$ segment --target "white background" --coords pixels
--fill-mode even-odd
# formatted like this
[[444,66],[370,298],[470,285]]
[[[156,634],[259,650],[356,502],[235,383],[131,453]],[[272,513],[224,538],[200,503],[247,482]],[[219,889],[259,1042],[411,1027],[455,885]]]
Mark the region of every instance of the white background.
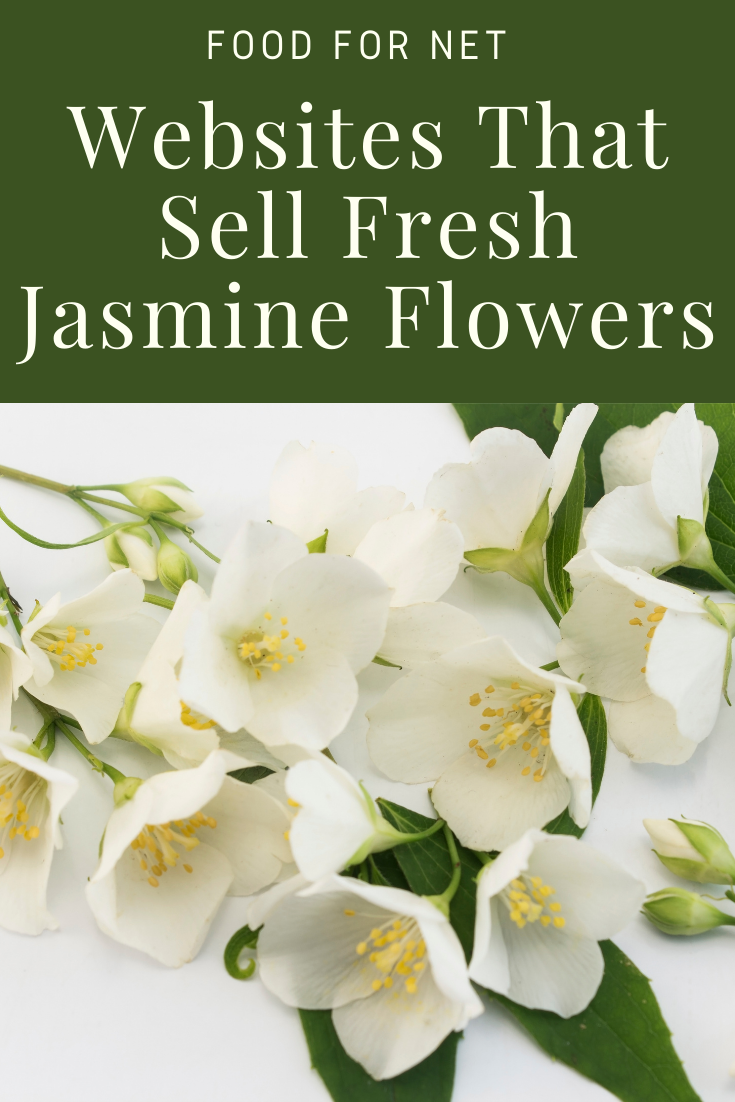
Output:
[[[197,960],[175,972],[108,939],[97,928],[84,899],[84,884],[96,866],[98,842],[111,807],[111,787],[59,736],[53,763],[78,776],[81,790],[64,813],[65,848],[54,858],[48,902],[61,928],[34,939],[0,930],[0,1028],[2,1097],[23,1102],[205,1102],[327,1102],[327,1091],[310,1065],[297,1014],[270,995],[257,980],[237,983],[224,970],[221,953],[230,935],[245,922],[246,900],[227,899]],[[293,438],[339,444],[351,450],[360,464],[360,485],[393,484],[420,506],[426,483],[438,466],[468,457],[468,442],[451,406],[374,404],[284,405],[4,405],[0,411],[0,462],[68,483],[112,482],[168,473],[194,488],[207,513],[196,525],[201,542],[219,554],[242,518],[266,519],[268,475],[285,442]],[[652,891],[675,881],[653,856],[641,819],[685,815],[711,821],[735,844],[735,715],[724,705],[716,729],[687,764],[676,767],[633,764],[610,746],[605,778],[585,840],[628,867]],[[734,948],[730,928],[693,939],[667,939],[640,917],[615,939],[650,979],[692,1083],[705,1102],[735,1101],[735,1081],[727,1077],[735,1056]],[[459,1049],[455,1102],[602,1102],[612,1096],[563,1065],[551,1062],[504,1012],[494,1006],[469,1025]],[[6,581],[27,612],[60,590],[65,601],[85,592],[108,576],[102,543],[70,551],[47,551],[27,543],[0,524],[0,562]],[[531,592],[503,575],[464,577],[449,592],[449,599],[473,611],[490,633],[504,633],[526,658],[541,663],[553,659],[556,629]],[[51,493],[1,479],[0,505],[16,523],[49,542],[71,542],[92,533],[94,522],[71,502]],[[373,665],[361,677],[362,699],[348,730],[331,745],[336,758],[366,781],[371,791],[428,812],[426,791],[386,781],[372,769],[365,747],[363,711],[398,674]],[[110,739],[100,749],[101,756],[128,773],[146,776],[161,766],[142,750]],[[18,707],[13,723],[33,736],[38,721]],[[211,583],[213,564],[193,550],[205,588]],[[149,613],[161,620],[166,614],[147,605]]]

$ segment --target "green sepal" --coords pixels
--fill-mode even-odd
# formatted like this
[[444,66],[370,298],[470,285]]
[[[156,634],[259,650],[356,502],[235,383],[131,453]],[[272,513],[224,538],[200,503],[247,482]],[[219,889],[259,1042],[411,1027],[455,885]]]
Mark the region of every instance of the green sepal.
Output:
[[685,858],[678,858],[661,855],[658,851],[652,850],[666,868],[675,875],[683,879],[703,884],[734,884],[733,878],[724,874],[716,868],[703,861],[700,862]]
[[702,856],[710,872],[717,872],[719,876],[712,875],[700,880],[694,877],[702,883],[720,883],[735,884],[735,858],[725,840],[719,831],[707,824],[702,825],[685,820],[672,820],[690,843]]
[[309,553],[325,553],[326,549],[328,534],[328,529],[325,529],[323,534],[310,541],[306,545]]

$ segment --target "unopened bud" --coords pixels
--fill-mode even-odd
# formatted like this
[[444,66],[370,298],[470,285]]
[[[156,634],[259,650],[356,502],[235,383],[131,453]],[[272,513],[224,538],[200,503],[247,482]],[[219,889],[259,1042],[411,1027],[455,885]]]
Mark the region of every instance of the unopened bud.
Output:
[[147,529],[141,526],[135,526],[119,530],[112,535],[105,538],[104,543],[107,556],[113,570],[117,570],[129,568],[143,580],[154,580],[157,576],[156,553],[151,535]]
[[654,851],[664,865],[677,876],[700,883],[735,884],[735,859],[723,837],[715,828],[703,822],[688,820],[660,820],[646,819],[643,823],[654,845]]
[[643,906],[643,913],[658,929],[669,935],[690,936],[702,933],[722,925],[735,925],[735,917],[726,914],[697,894],[680,888],[670,887],[649,895]]
[[157,556],[157,565],[158,577],[165,588],[176,595],[187,580],[198,581],[198,571],[188,554],[175,544],[164,536],[160,536],[161,540]]
[[169,513],[173,518],[182,522],[186,522],[200,517],[203,511],[196,502],[192,491],[178,480],[165,476],[137,480],[119,487],[119,490],[135,505],[149,512]]

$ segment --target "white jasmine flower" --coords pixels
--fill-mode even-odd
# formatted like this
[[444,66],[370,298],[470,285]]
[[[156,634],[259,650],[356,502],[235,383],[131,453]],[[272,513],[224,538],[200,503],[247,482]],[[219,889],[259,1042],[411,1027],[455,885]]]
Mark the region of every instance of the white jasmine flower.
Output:
[[[357,492],[357,466],[352,456],[342,448],[312,443],[308,449],[295,440],[287,445],[276,464],[271,481],[270,514],[273,521],[296,532],[311,548],[354,557],[374,569],[392,590],[386,638],[380,648],[380,656],[401,665],[427,659],[432,649],[446,650],[447,631],[457,637],[457,642],[468,642],[476,637],[476,625],[467,614],[446,605],[435,611],[432,604],[452,585],[463,556],[463,539],[458,527],[443,516],[443,510],[404,508],[405,495],[392,487],[373,487]],[[396,610],[421,605],[420,621]]]
[[259,972],[266,987],[288,1005],[308,1009],[331,1009],[335,1028],[345,1051],[378,1080],[391,1078],[423,1061],[451,1031],[459,1031],[484,1008],[471,986],[461,945],[447,918],[430,901],[399,889],[375,886],[348,877],[332,876],[297,892],[285,884],[273,890],[276,904],[258,900],[250,912],[251,924],[265,913],[265,922],[258,941]]
[[339,447],[312,442],[307,449],[294,439],[287,444],[276,463],[271,476],[269,517],[272,522],[296,533],[306,543],[317,541],[327,532],[325,548],[329,553],[351,555],[374,524],[401,512],[405,503],[405,494],[393,487],[383,486],[357,491],[358,472],[356,462],[349,452]]
[[357,702],[356,674],[372,660],[384,636],[390,593],[380,576],[359,561],[331,554],[309,554],[299,536],[273,525],[250,522],[243,527],[222,559],[207,606],[195,612],[186,638],[180,683],[182,700],[232,733],[243,727],[267,746],[292,743],[320,750],[344,728]]
[[15,645],[12,634],[0,623],[0,730],[9,729],[10,725],[12,701],[17,700],[20,687],[28,681],[33,675],[33,666],[25,653]]
[[624,569],[614,565],[597,553],[586,548],[566,565],[578,593],[572,606],[560,623],[562,640],[556,653],[562,669],[572,678],[581,679],[589,691],[611,699],[609,734],[617,747],[636,761],[676,764],[686,761],[714,726],[718,713],[731,650],[731,631],[713,617],[713,612],[724,618],[733,606],[717,605],[682,587],[652,577],[641,569]]
[[245,784],[226,775],[231,770],[253,764],[226,751],[215,750],[196,768],[159,774],[140,784],[132,797],[114,810],[106,827],[99,866],[86,888],[88,902],[102,931],[115,940],[149,954],[167,966],[178,967],[194,958],[225,895],[248,895],[274,882],[291,858],[287,835],[290,818],[280,802],[257,786]]
[[565,1018],[582,1012],[592,1000],[603,978],[604,962],[598,942],[619,932],[637,913],[645,897],[645,886],[615,863],[577,839],[530,830],[482,870],[478,882],[474,949],[469,971],[472,979],[528,1008],[551,1011]]
[[484,430],[470,444],[471,461],[467,464],[449,464],[435,474],[427,490],[425,505],[444,510],[448,518],[458,524],[463,534],[465,557],[481,571],[503,570],[536,590],[543,599],[543,549],[555,512],[566,494],[584,437],[597,411],[597,406],[588,403],[575,406],[565,421],[551,457],[546,456],[536,442],[519,431],[498,427]]
[[[615,432],[605,443],[600,457],[605,493],[609,494],[619,486],[633,486],[651,481],[654,461],[664,437],[677,416],[673,412],[665,411],[644,427],[629,425]],[[705,468],[713,469],[717,454],[718,446],[717,436],[713,429],[698,419],[697,423],[702,437],[703,463]]]
[[140,479],[124,485],[101,487],[99,488],[116,489],[130,500],[134,505],[152,512],[168,512],[174,520],[185,523],[202,516],[203,511],[196,501],[193,492],[181,482],[168,476],[160,476]]
[[402,833],[384,819],[364,786],[357,783],[349,773],[322,755],[298,763],[285,774],[285,788],[289,803],[296,811],[290,830],[290,844],[298,869],[308,880],[313,881],[362,861],[371,853],[382,851],[407,841],[415,840],[419,835]]
[[58,923],[47,910],[46,893],[54,848],[61,848],[59,814],[77,790],[78,783],[74,777],[48,764],[25,735],[0,729],[0,926],[12,931],[34,935],[57,927]]
[[421,666],[395,683],[369,714],[368,746],[373,761],[388,777],[408,783],[435,782],[430,795],[436,808],[465,846],[477,849],[502,849],[531,826],[543,826],[567,807],[577,825],[587,825],[591,807],[590,752],[571,694],[585,689],[557,673],[541,670],[525,663],[502,638],[495,637],[461,647]]
[[122,529],[104,539],[104,543],[107,556],[113,570],[130,569],[144,580],[154,580],[158,577],[157,568],[157,555],[150,532],[144,527],[137,526],[127,529]]
[[33,677],[27,684],[28,691],[38,699],[76,717],[90,743],[99,743],[113,730],[127,688],[134,678],[146,653],[159,631],[159,625],[150,617],[139,614],[145,593],[143,581],[130,570],[122,570],[113,574],[87,595],[62,605],[59,593],[37,610],[22,631],[23,646],[33,665]]
[[[679,563],[717,572],[704,528],[708,505],[708,485],[717,456],[718,442],[714,430],[697,421],[694,404],[681,405],[675,416],[657,420],[642,431],[629,427],[616,434],[607,442],[606,477],[615,488],[598,502],[588,516],[584,526],[586,547],[596,551],[619,566],[634,567],[658,574]],[[651,445],[659,440],[646,479],[634,484],[627,484],[627,478],[639,480],[646,471]],[[630,440],[634,451],[633,458],[627,454]]]

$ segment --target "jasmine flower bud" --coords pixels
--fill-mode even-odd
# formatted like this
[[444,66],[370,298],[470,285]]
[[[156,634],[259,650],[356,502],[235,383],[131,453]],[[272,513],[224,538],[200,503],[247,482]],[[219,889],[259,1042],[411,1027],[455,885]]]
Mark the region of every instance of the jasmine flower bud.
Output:
[[140,479],[117,487],[133,504],[148,511],[168,513],[178,520],[184,522],[195,519],[202,515],[202,510],[195,501],[192,491],[181,482],[171,477],[162,476]]
[[670,887],[649,895],[643,906],[643,913],[662,932],[672,935],[692,936],[723,925],[735,925],[735,918],[721,911],[699,895],[680,888]]
[[158,577],[165,588],[174,594],[178,594],[181,588],[187,580],[198,581],[198,571],[188,554],[161,533],[159,534],[160,544],[157,556]]
[[735,859],[723,837],[714,827],[702,822],[690,820],[659,820],[647,819],[642,822],[654,844],[654,851],[663,864],[677,876],[700,883],[735,884]]

